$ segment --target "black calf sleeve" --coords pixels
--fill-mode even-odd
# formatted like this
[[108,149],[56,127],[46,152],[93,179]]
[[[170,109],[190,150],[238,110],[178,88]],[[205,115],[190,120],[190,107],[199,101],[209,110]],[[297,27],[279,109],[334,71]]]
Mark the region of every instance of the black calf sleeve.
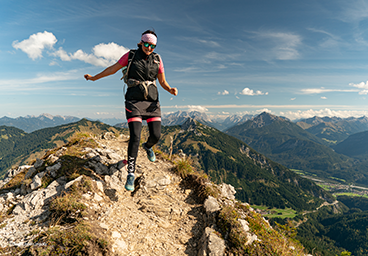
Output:
[[153,122],[148,122],[149,134],[150,134],[148,139],[146,143],[146,146],[147,148],[151,148],[153,145],[157,144],[161,136],[161,122],[159,121],[151,121]]

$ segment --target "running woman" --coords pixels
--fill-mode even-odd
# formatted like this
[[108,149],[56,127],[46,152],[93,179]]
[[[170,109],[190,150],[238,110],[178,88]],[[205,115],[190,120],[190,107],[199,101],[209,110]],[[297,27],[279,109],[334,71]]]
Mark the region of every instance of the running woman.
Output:
[[134,191],[135,169],[141,133],[142,124],[142,120],[146,120],[149,130],[149,136],[147,141],[141,145],[145,150],[150,161],[154,162],[156,158],[152,148],[159,140],[161,136],[161,112],[157,87],[155,82],[157,78],[163,89],[176,96],[178,92],[177,88],[170,87],[165,78],[164,66],[160,55],[154,52],[157,44],[157,36],[154,31],[148,30],[142,33],[141,39],[136,50],[131,50],[125,54],[114,64],[94,76],[88,74],[84,75],[86,80],[95,81],[104,77],[114,74],[125,66],[127,71],[124,76],[124,80],[128,86],[125,96],[125,109],[129,128],[130,136],[128,147],[128,162],[127,167],[128,173],[125,188],[129,191]]

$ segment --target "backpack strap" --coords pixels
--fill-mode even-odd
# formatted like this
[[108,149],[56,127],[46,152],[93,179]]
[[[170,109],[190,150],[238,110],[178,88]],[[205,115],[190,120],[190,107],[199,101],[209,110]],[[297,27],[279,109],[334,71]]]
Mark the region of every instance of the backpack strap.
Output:
[[132,61],[133,60],[136,53],[136,50],[130,50],[128,58],[128,63],[127,68],[124,68],[123,66],[122,70],[123,76],[120,80],[123,80],[124,78],[124,82],[127,83],[128,79],[128,75],[129,71]]
[[123,76],[120,80],[123,80],[124,78],[124,85],[123,90],[124,96],[125,98],[125,87],[128,82],[128,75],[129,71],[132,61],[134,58],[136,51],[137,50],[130,50],[128,58],[128,63],[127,68],[124,68],[123,66],[122,70]]
[[161,58],[159,54],[157,53],[153,53],[155,52],[151,53],[154,54],[154,61],[157,65],[158,63],[158,66],[160,66],[160,62]]

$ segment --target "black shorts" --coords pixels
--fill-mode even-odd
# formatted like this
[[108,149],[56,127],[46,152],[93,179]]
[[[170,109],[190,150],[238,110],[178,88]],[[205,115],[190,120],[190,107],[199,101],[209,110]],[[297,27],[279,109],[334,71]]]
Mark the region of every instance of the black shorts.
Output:
[[126,118],[128,119],[134,117],[141,117],[143,121],[144,120],[145,120],[152,117],[161,117],[161,114],[160,103],[157,101],[152,102],[148,101],[144,101],[130,100],[125,102]]

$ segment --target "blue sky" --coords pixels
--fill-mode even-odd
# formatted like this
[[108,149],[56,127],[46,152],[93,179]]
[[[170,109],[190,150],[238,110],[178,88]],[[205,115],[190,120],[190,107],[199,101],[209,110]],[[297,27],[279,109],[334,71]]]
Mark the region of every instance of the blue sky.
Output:
[[93,82],[84,80],[83,74],[96,74],[115,62],[129,49],[135,48],[143,31],[154,28],[158,35],[157,51],[161,56],[165,66],[165,73],[170,86],[178,88],[179,94],[175,97],[160,89],[160,99],[163,112],[197,110],[205,112],[209,115],[253,114],[265,111],[295,119],[316,116],[368,116],[368,1],[287,0],[191,1],[128,1],[118,0],[103,1],[1,0],[0,5],[0,90],[0,116],[14,117],[47,113],[54,115],[68,115],[80,117],[125,119],[123,89],[120,72],[110,77]]

